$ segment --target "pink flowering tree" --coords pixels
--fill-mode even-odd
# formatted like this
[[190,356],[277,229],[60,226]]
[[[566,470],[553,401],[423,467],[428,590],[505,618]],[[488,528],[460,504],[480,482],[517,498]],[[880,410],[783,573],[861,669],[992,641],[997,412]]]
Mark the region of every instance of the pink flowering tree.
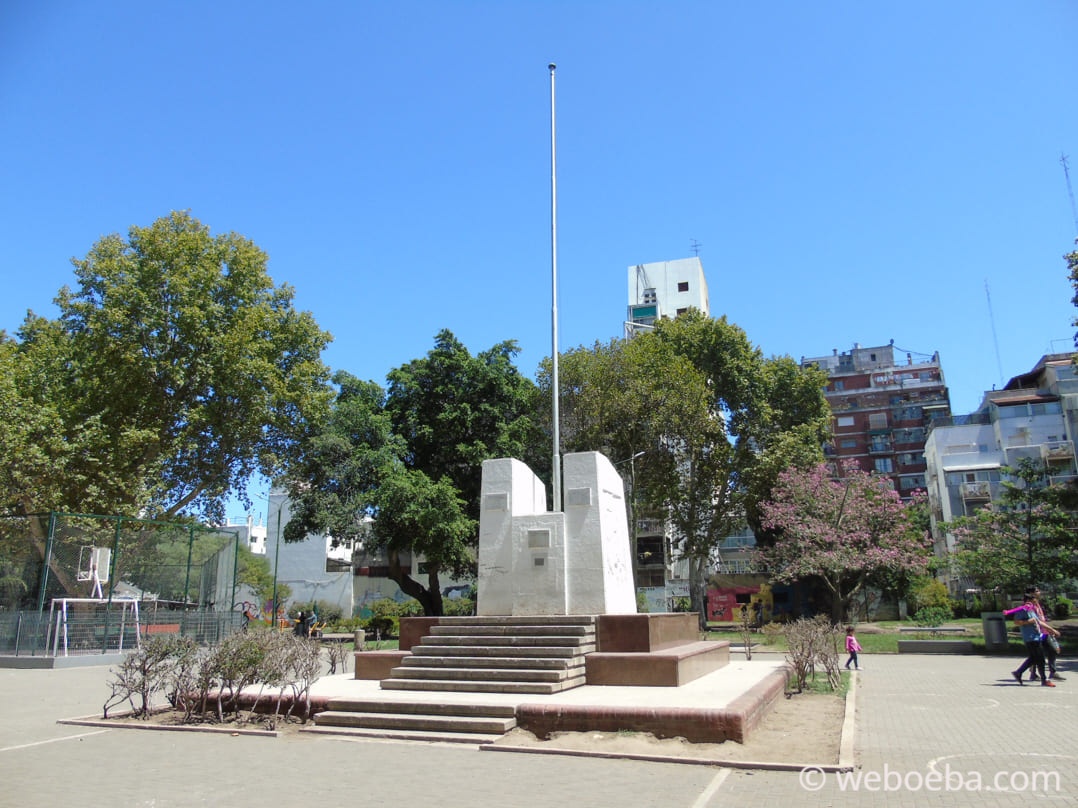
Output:
[[819,580],[831,595],[831,619],[838,622],[846,618],[850,603],[873,575],[924,571],[931,553],[932,543],[929,533],[914,526],[911,512],[884,478],[873,476],[850,464],[844,469],[844,478],[835,480],[824,463],[807,470],[790,469],[780,475],[769,500],[761,505],[763,525],[778,536],[773,546],[756,550],[756,563],[768,572],[772,581],[782,583],[813,579]]

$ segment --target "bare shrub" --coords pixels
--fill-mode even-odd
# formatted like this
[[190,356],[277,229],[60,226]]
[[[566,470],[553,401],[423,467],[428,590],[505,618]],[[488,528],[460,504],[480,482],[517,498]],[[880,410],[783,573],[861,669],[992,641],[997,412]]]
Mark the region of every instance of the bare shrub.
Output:
[[[134,716],[148,717],[152,711],[154,696],[163,693],[172,707],[183,711],[187,723],[209,720],[224,721],[226,715],[234,714],[237,721],[249,721],[266,698],[275,703],[269,727],[275,728],[286,697],[291,703],[287,715],[297,714],[305,721],[311,716],[311,687],[319,677],[322,665],[320,643],[281,632],[266,630],[232,634],[213,648],[200,648],[192,639],[175,636],[152,637],[128,655],[118,669],[113,669],[112,694],[104,706],[104,717],[108,718],[108,710],[119,702],[130,702]],[[240,710],[241,704],[251,704],[246,717]]]
[[328,673],[332,675],[336,674],[338,665],[340,665],[342,673],[347,672],[348,666],[347,667],[348,660],[351,654],[347,649],[346,644],[342,642],[330,642],[325,645],[329,667]]
[[743,643],[747,661],[752,659],[752,645],[753,623],[748,608],[742,608],[740,612],[740,617],[738,625],[738,632]]
[[829,687],[833,690],[839,686],[841,677],[840,665],[840,633],[838,627],[834,625],[823,615],[810,619],[802,618],[786,625],[785,630],[787,645],[786,659],[792,667],[796,684],[796,692],[802,693],[810,677],[815,678],[817,665],[824,669]]
[[109,669],[113,679],[108,683],[112,694],[103,706],[103,717],[108,718],[109,708],[126,701],[131,707],[133,717],[148,718],[154,706],[155,694],[164,693],[170,703],[175,704],[177,693],[183,684],[182,672],[188,670],[197,652],[197,646],[192,639],[176,635],[158,635],[147,638],[139,648],[129,653],[118,668]]

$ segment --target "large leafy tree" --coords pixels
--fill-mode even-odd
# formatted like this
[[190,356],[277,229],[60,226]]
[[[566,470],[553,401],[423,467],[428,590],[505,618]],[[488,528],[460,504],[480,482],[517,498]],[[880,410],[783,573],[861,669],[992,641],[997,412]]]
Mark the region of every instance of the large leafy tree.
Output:
[[95,512],[107,506],[110,492],[131,487],[139,491],[142,485],[140,478],[123,470],[104,467],[94,451],[107,437],[99,418],[92,416],[80,422],[65,416],[62,354],[51,340],[63,341],[54,323],[35,321],[26,325],[24,333],[36,333],[38,338],[22,343],[0,335],[0,507],[4,512],[30,514],[39,509],[80,506]]
[[848,463],[840,480],[832,477],[825,463],[808,470],[791,469],[779,475],[769,500],[761,504],[762,524],[777,535],[772,546],[757,548],[757,559],[773,581],[784,583],[817,579],[831,596],[831,619],[837,622],[846,618],[852,600],[871,577],[902,572],[917,573],[926,568],[933,544],[927,531],[911,529],[918,517],[902,501],[886,479],[869,474]]
[[[391,371],[387,390],[341,372],[334,378],[340,390],[329,418],[308,443],[303,460],[288,478],[292,517],[285,529],[285,540],[297,541],[312,533],[328,533],[337,539],[361,538],[387,553],[390,577],[430,615],[442,614],[440,575],[447,572],[459,578],[473,574],[482,460],[507,456],[534,459],[544,439],[534,416],[536,388],[511,363],[517,347],[510,341],[474,356],[448,331],[442,330],[428,355]],[[403,554],[424,558],[425,581],[416,578],[401,561]]]
[[[151,224],[101,238],[83,259],[74,259],[76,287],[62,289],[56,299],[60,317],[52,322],[29,313],[14,349],[6,345],[1,361],[15,382],[5,381],[6,405],[25,413],[28,404],[40,405],[40,412],[0,438],[1,465],[17,461],[0,492],[6,506],[20,512],[63,510],[133,513],[168,519],[183,514],[219,520],[230,494],[246,499],[246,483],[256,471],[273,477],[287,465],[312,418],[317,418],[329,401],[328,373],[319,356],[329,339],[310,314],[293,309],[291,288],[274,285],[267,273],[267,255],[251,241],[235,233],[216,235],[187,213],[174,213]],[[12,447],[32,447],[25,457]]]
[[[655,329],[630,339],[566,353],[559,377],[565,424],[564,449],[605,451],[615,462],[644,453],[634,466],[640,502],[669,521],[675,554],[689,561],[691,606],[704,618],[707,574],[716,546],[755,512],[755,502],[767,493],[779,471],[790,465],[810,466],[822,459],[821,444],[826,434],[829,414],[819,371],[802,369],[787,357],[767,359],[750,342],[743,330],[723,318],[711,319],[693,310],[673,320],[661,320]],[[549,388],[548,373],[540,381]]]
[[407,448],[404,458],[407,468],[422,471],[435,480],[446,476],[461,494],[469,517],[478,519],[482,460],[510,456],[532,465],[540,458],[543,435],[535,415],[538,391],[534,383],[519,372],[513,361],[519,350],[515,342],[507,340],[473,356],[448,329],[436,334],[434,347],[427,355],[392,370],[388,375],[386,409],[392,420],[394,432],[404,440]]
[[[565,452],[598,451],[606,455],[626,478],[628,516],[631,525],[640,510],[666,512],[669,490],[683,486],[699,491],[716,458],[706,449],[718,445],[721,452],[728,447],[722,440],[722,422],[712,418],[707,380],[688,359],[676,353],[671,346],[647,334],[631,340],[616,340],[570,351],[560,357],[559,380],[561,388],[562,448]],[[713,493],[708,490],[701,499],[690,495],[682,500],[691,507],[677,513],[678,523],[700,527]],[[551,365],[546,362],[540,374],[541,386],[549,389]],[[692,463],[691,474],[679,475],[686,463]]]
[[672,320],[661,320],[653,335],[669,345],[703,374],[709,394],[709,419],[690,441],[672,446],[691,450],[690,456],[679,462],[680,475],[669,477],[662,496],[678,536],[679,551],[690,561],[690,589],[692,605],[704,621],[707,577],[716,546],[747,519],[758,528],[757,503],[769,493],[779,471],[790,466],[805,467],[822,459],[822,441],[827,432],[829,412],[818,371],[801,368],[788,357],[765,358],[741,328],[724,318],[712,319],[695,310]]
[[1001,588],[1006,591],[1018,591],[1027,586],[1052,583],[1078,576],[1078,517],[1075,512],[1075,493],[1072,486],[1050,483],[1043,464],[1024,458],[1016,467],[1003,469],[1009,478],[1003,481],[999,499],[968,517],[961,517],[950,525],[956,540],[956,560],[959,570],[985,589]]

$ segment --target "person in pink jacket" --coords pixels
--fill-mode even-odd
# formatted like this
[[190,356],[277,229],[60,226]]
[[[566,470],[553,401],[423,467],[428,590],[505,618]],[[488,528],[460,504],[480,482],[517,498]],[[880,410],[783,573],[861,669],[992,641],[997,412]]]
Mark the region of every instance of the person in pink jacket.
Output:
[[858,653],[861,651],[861,647],[854,634],[854,626],[848,626],[846,630],[846,650],[850,655],[845,667],[850,670],[851,663],[856,670],[862,670],[859,665]]

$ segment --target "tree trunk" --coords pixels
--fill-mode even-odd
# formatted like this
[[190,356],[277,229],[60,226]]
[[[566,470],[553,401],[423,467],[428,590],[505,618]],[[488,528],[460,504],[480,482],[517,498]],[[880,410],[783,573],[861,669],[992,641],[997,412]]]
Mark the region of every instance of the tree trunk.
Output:
[[404,593],[417,600],[422,605],[425,616],[441,616],[441,600],[439,596],[437,607],[429,590],[405,572],[401,564],[399,552],[391,549],[387,551],[389,571],[388,577],[396,583]]
[[690,576],[690,608],[698,614],[698,626],[701,631],[707,631],[707,611],[706,607],[707,573],[705,560],[692,556],[689,560]]

